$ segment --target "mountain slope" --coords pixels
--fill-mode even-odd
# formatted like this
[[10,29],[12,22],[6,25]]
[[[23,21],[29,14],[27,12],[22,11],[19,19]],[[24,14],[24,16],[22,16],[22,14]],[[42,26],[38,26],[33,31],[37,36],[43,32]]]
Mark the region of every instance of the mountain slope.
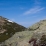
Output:
[[34,24],[28,28],[31,32],[31,30],[34,31],[38,29],[41,30],[39,29],[44,30],[42,29],[46,30],[46,20],[41,20],[41,21]]
[[22,31],[24,31],[26,28],[25,27],[18,24],[12,21],[1,16],[0,17],[0,42],[2,42],[9,38],[17,32]]
[[[37,23],[30,27],[29,28],[33,30],[28,30],[20,32],[18,32],[15,34],[9,39],[4,42],[6,44],[4,45],[11,46],[46,46],[46,20],[41,20],[41,21]],[[39,27],[39,28],[38,29],[38,27]]]
[[[5,20],[6,22],[3,24],[3,29],[6,29],[6,31],[5,30],[3,34],[5,34],[6,33],[6,38],[8,34],[7,32],[9,32],[9,31],[7,31],[7,30],[9,30],[10,27],[10,33],[9,33],[10,38],[8,37],[8,39],[6,40],[5,38],[4,42],[2,42],[0,43],[0,46],[46,46],[46,20],[41,20],[41,21],[36,23],[27,29],[25,27],[24,29],[26,29],[26,30],[20,32],[20,31],[18,32],[18,31],[17,32],[15,31],[16,33],[14,33],[13,31],[11,31],[12,28],[12,26],[14,27],[14,24],[13,25],[11,25],[11,22],[13,23],[11,20],[10,23],[11,26],[8,26],[9,24],[7,25],[6,23],[9,23]],[[10,33],[12,33],[13,32],[14,35],[11,34],[12,35],[12,37],[10,36]],[[7,26],[5,27],[5,26]],[[9,21],[9,20],[8,20]],[[4,22],[4,21],[3,21]],[[7,27],[7,28],[6,28]],[[14,28],[13,28],[14,29]],[[1,33],[2,34],[2,33]],[[4,36],[3,36],[4,37]],[[1,37],[2,38],[2,37]]]

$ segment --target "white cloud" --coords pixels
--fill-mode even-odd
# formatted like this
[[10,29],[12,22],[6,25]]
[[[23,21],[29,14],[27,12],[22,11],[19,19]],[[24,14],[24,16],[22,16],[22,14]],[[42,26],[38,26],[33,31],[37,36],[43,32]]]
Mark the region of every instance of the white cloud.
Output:
[[40,7],[36,7],[32,8],[22,14],[25,15],[34,14],[44,9],[42,6],[42,8]]

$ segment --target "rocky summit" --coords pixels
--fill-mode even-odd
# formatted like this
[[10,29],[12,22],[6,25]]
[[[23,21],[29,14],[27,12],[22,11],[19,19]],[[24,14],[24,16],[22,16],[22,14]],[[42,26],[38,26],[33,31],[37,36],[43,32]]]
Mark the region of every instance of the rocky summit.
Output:
[[46,46],[46,20],[42,20],[39,22],[38,22],[27,28],[24,27],[14,22],[12,22],[12,21],[5,18],[5,19],[1,17],[0,18],[0,46]]

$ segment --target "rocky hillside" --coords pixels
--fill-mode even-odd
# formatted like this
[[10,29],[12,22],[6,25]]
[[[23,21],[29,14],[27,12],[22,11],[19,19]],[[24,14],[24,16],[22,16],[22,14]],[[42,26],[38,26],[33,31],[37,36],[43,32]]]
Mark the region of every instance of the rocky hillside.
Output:
[[[14,35],[13,36],[3,42],[0,43],[0,46],[46,46],[46,20],[41,20],[41,21],[36,23],[27,29],[23,31],[19,32],[21,31],[14,33]],[[7,32],[6,35],[8,35]]]
[[0,42],[2,42],[14,35],[16,32],[23,31],[26,29],[25,27],[18,24],[8,19],[1,16],[0,17]]
[[41,21],[35,24],[28,28],[29,29],[30,27],[30,30],[22,31],[23,32],[18,32],[12,36],[12,37],[7,40],[5,40],[5,41],[1,43],[1,45],[10,46],[46,46],[46,20],[41,20]]

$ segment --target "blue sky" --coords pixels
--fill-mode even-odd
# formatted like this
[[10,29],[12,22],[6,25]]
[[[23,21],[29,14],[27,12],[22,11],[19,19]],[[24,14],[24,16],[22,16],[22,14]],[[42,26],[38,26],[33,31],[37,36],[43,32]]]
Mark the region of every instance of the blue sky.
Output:
[[46,0],[0,0],[0,15],[9,19],[16,22],[17,23],[26,27],[28,27],[37,22],[41,20],[46,19]]

